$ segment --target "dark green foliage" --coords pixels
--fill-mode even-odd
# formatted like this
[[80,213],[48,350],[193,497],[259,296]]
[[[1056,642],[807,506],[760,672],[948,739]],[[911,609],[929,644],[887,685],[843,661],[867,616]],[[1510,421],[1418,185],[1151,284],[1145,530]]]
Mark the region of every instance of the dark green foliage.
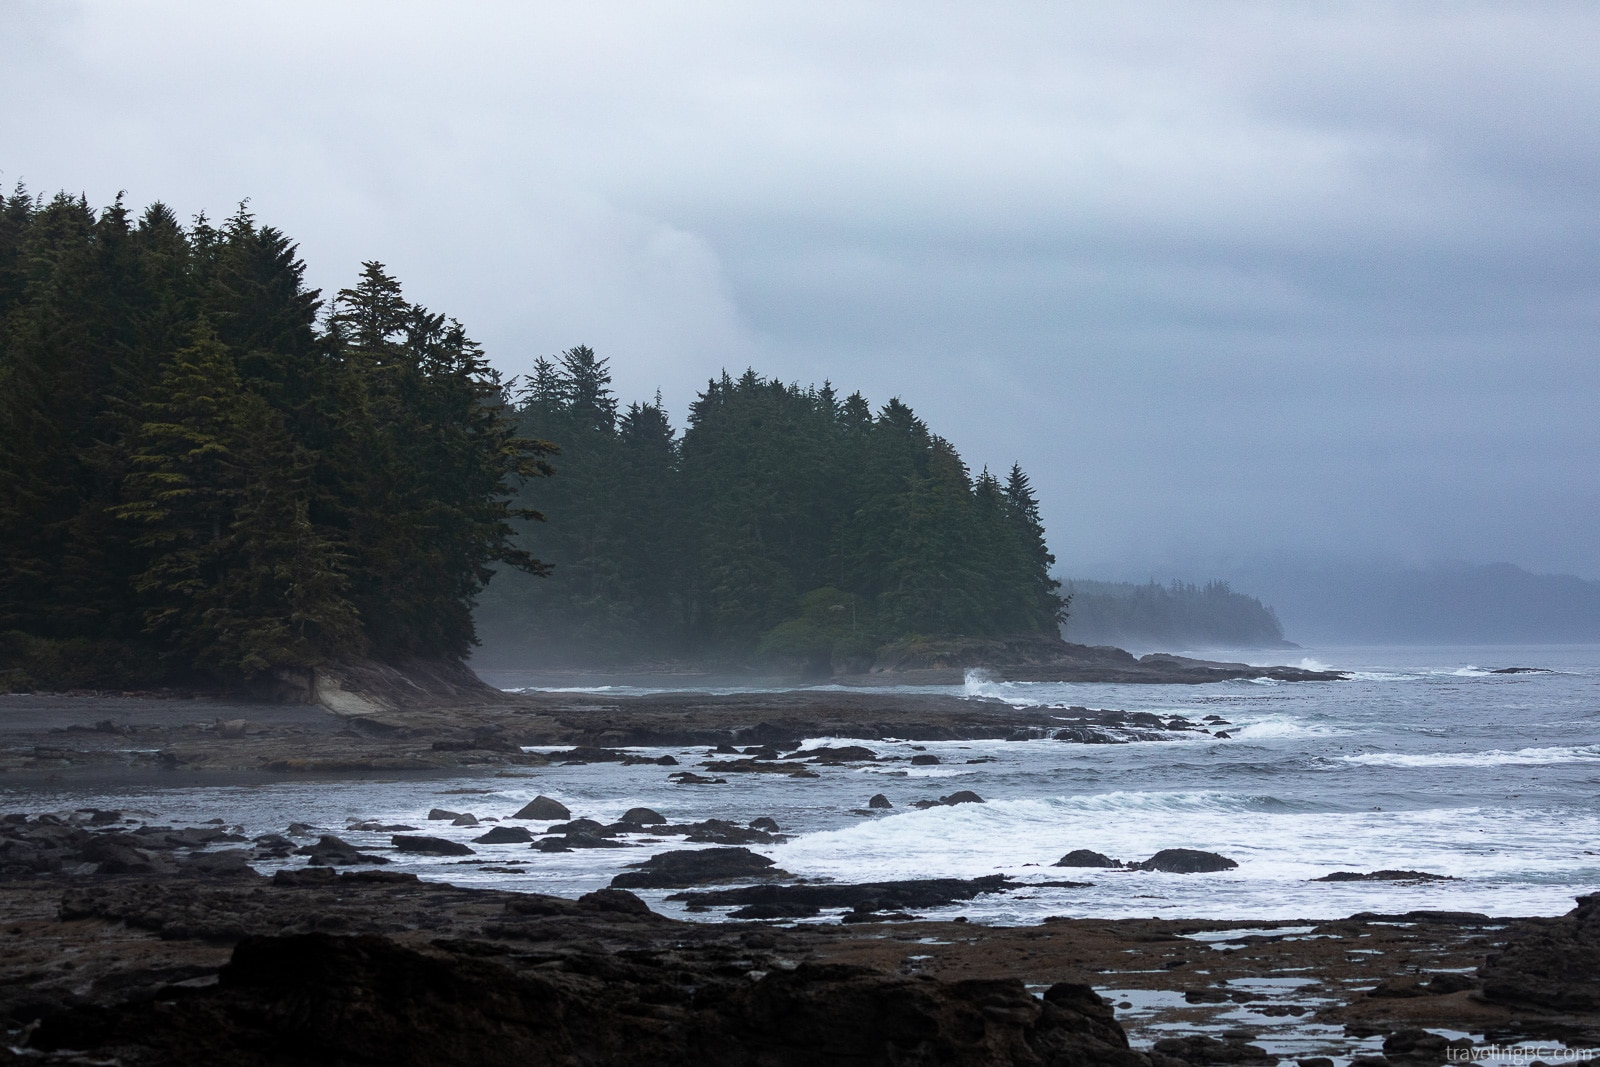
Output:
[[1001,635],[1054,632],[1066,605],[1057,594],[1036,502],[1020,468],[1005,487],[985,472],[974,480],[952,446],[896,399],[875,415],[859,393],[841,400],[830,384],[804,389],[747,373],[713,379],[694,402],[687,431],[676,440],[659,403],[630,405],[619,417],[605,362],[585,347],[537,365],[520,398],[523,433],[558,443],[557,478],[540,486],[540,504],[550,521],[525,531],[532,552],[556,565],[547,583],[496,582],[480,606],[479,620],[495,660],[635,661],[657,658],[765,659],[816,672],[867,667],[878,645],[910,635]]
[[321,330],[319,293],[306,289],[294,243],[241,208],[218,229],[200,218],[187,230],[159,203],[132,223],[120,202],[97,214],[80,198],[33,199],[21,190],[0,200],[0,624],[7,658],[27,660],[31,684],[106,682],[83,662],[91,648],[107,663],[130,651],[150,669],[141,678],[246,680],[265,671],[367,654],[388,658],[464,655],[475,640],[470,606],[497,561],[538,571],[541,566],[511,544],[514,484],[543,472],[544,445],[518,437],[497,377],[458,323],[409,303],[379,263],[367,263],[358,286],[341,292]]
[[1248,648],[1285,647],[1283,629],[1274,611],[1256,598],[1233,590],[1225,581],[1212,581],[1203,586],[1175,581],[1166,586],[1155,583],[1137,584],[1074,580],[1067,583],[1075,610],[1065,636],[1074,642],[1172,650],[1191,648]]

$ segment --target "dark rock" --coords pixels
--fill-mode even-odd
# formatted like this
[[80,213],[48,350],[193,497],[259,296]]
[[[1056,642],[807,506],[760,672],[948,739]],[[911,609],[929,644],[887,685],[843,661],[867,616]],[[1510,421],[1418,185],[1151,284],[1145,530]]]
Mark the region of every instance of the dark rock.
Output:
[[1161,850],[1145,862],[1130,865],[1133,869],[1185,874],[1218,872],[1237,868],[1237,862],[1217,854],[1198,850],[1177,848]]
[[249,863],[251,856],[249,850],[239,849],[229,849],[218,851],[193,853],[186,857],[182,864],[185,868],[212,876],[226,877],[241,876],[255,877],[256,873]]
[[868,800],[868,809],[892,809],[893,805],[885,795],[880,793],[875,795]]
[[750,821],[749,828],[775,834],[781,832],[781,828],[777,822],[770,817],[759,817]]
[[1153,1052],[1195,1065],[1223,1064],[1258,1065],[1276,1065],[1279,1058],[1259,1047],[1238,1039],[1222,1040],[1202,1035],[1180,1038],[1167,1038],[1155,1041]]
[[496,826],[477,838],[473,838],[474,843],[489,844],[502,844],[525,843],[533,840],[533,834],[523,827]]
[[702,776],[694,772],[683,771],[674,773],[668,776],[669,780],[673,781],[679,784],[727,784],[725,779]]
[[1451,1040],[1442,1035],[1418,1028],[1407,1028],[1388,1035],[1383,1042],[1383,1053],[1388,1060],[1401,1062],[1420,1061],[1431,1066],[1456,1060],[1469,1061],[1468,1051],[1475,1044],[1469,1039]]
[[329,866],[316,866],[297,869],[282,869],[274,872],[271,880],[274,885],[303,887],[314,886],[325,886],[331,884],[338,878],[338,874]]
[[405,835],[396,835],[391,838],[392,845],[401,852],[437,855],[472,855],[476,852],[464,844],[437,837]]
[[666,818],[652,809],[645,807],[634,807],[625,812],[618,821],[623,824],[642,826],[660,825],[669,822]]
[[560,835],[546,837],[537,842],[533,847],[541,851],[560,852],[586,848],[624,848],[624,844],[590,832],[580,830]]
[[970,790],[960,790],[948,795],[940,797],[938,803],[941,805],[950,806],[968,803],[985,803],[982,797]]
[[821,746],[816,748],[791,753],[781,758],[785,760],[804,760],[820,763],[839,763],[876,761],[878,757],[874,751],[863,746],[845,746],[837,747]]
[[1382,881],[1432,881],[1455,880],[1452,876],[1446,876],[1410,870],[1380,870],[1366,873],[1359,872],[1339,871],[1311,880],[1318,882]]
[[461,813],[439,808],[433,808],[428,812],[427,819],[431,821],[448,821],[457,818]]
[[545,832],[553,834],[586,833],[597,836],[610,836],[613,832],[596,820],[581,818],[552,826]]
[[941,761],[937,755],[923,753],[911,757],[910,761],[911,765],[922,766],[940,765]]
[[479,825],[479,821],[472,813],[462,813],[451,820],[453,826],[475,826]]
[[316,827],[300,822],[291,822],[286,829],[286,833],[290,836],[311,836],[319,833]]
[[975,1067],[1028,1064],[1086,1067],[1150,1067],[1150,1057],[1130,1049],[1109,1008],[1086,986],[1057,984],[1036,999],[1018,979],[947,981],[890,974],[851,965],[804,963],[794,968],[723,974],[709,966],[683,975],[594,951],[567,956],[562,970],[523,968],[482,942],[442,942],[424,952],[372,934],[345,937],[316,934],[241,939],[216,983],[152,1005],[149,997],[53,1013],[32,1032],[29,1051],[114,1050],[118,1063],[330,1063],[502,1067],[544,1063],[733,1065],[918,1064]]
[[373,820],[351,823],[347,829],[354,831],[386,833],[400,833],[413,832],[418,828],[405,824],[384,824]]
[[789,885],[765,884],[732,889],[699,891],[673,894],[669,899],[685,901],[690,907],[709,907],[728,906],[809,909],[802,914],[813,915],[824,909],[847,908],[864,913],[893,912],[936,907],[974,898],[982,894],[1002,892],[1015,887],[1004,875],[994,875],[971,879],[918,879],[869,883],[845,884],[832,883]]
[[612,888],[682,888],[728,881],[785,878],[789,874],[774,867],[773,860],[740,847],[674,851],[658,854],[641,863],[632,865],[635,869],[617,874],[610,883]]
[[1513,667],[1501,668],[1488,672],[1497,675],[1505,675],[1538,673],[1554,673],[1548,669],[1528,667],[1517,667]]
[[578,897],[579,904],[586,905],[595,910],[613,913],[644,915],[648,916],[653,914],[647,903],[634,894],[621,889],[611,888],[601,888]]
[[1530,920],[1513,926],[1504,932],[1504,948],[1488,956],[1478,972],[1483,980],[1482,997],[1495,1003],[1563,1012],[1584,1013],[1600,1011],[1600,893],[1577,897],[1578,907],[1560,918]]
[[1085,849],[1076,849],[1066,854],[1051,866],[1060,867],[1099,868],[1116,868],[1122,866],[1119,862],[1097,852]]
[[553,821],[571,818],[571,812],[567,807],[544,795],[539,795],[516,812],[511,818],[536,821]]
[[380,865],[390,862],[385,858],[362,853],[356,847],[333,835],[322,835],[316,844],[301,847],[295,850],[295,854],[309,857],[308,862],[314,866],[341,866],[367,864]]

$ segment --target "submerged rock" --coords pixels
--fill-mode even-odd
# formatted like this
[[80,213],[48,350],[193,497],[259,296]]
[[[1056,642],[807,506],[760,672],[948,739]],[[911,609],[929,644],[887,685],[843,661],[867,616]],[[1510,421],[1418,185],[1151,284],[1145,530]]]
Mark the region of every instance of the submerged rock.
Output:
[[1432,881],[1455,880],[1452,876],[1438,875],[1425,872],[1405,870],[1386,870],[1368,872],[1338,871],[1310,880],[1316,882],[1386,881]]

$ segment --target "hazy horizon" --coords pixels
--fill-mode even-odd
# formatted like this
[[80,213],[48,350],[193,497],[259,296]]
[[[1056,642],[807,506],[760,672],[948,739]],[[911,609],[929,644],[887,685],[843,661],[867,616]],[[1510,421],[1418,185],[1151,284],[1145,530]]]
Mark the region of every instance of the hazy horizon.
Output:
[[1061,572],[1088,577],[1230,577],[1283,560],[1508,561],[1535,572],[1600,578],[1597,394],[1600,290],[1600,77],[1590,55],[1600,10],[1556,4],[1395,4],[1341,8],[1140,3],[1104,9],[1021,3],[981,9],[825,4],[548,5],[288,4],[250,7],[96,2],[10,3],[0,14],[0,185],[85,193],[92,203],[168,201],[180,215],[227,215],[239,201],[300,242],[312,283],[329,292],[354,281],[363,258],[387,262],[413,299],[460,318],[508,375],[568,346],[590,344],[611,362],[624,401],[661,394],[679,429],[694,393],[725,367],[904,399],[975,466],[1021,463],[1033,478]]

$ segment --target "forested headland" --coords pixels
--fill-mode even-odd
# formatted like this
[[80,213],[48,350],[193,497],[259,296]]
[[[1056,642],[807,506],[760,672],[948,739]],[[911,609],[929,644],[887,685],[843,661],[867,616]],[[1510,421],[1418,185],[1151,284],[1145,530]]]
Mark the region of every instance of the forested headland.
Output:
[[542,473],[547,446],[519,437],[498,376],[458,322],[408,301],[380,263],[367,262],[357,283],[328,301],[307,287],[294,242],[274,227],[258,225],[244,206],[218,226],[201,217],[186,227],[160,202],[134,217],[120,201],[98,212],[74,196],[33,197],[21,188],[0,200],[0,689],[208,682],[245,686],[279,670],[357,659],[460,658],[474,645],[472,604],[495,565],[541,569],[512,543],[517,483]]
[[1225,580],[1201,584],[1174,581],[1165,586],[1152,581],[1142,584],[1073,579],[1064,586],[1072,596],[1073,616],[1066,628],[1066,637],[1075,642],[1094,645],[1107,644],[1131,648],[1157,648],[1170,651],[1201,648],[1272,648],[1297,647],[1286,641],[1283,628],[1274,610],[1255,597],[1233,590]]
[[623,405],[612,391],[607,361],[583,346],[539,363],[516,395],[520,435],[558,444],[554,477],[526,487],[546,521],[521,523],[522,549],[553,566],[547,578],[503,574],[486,591],[478,611],[485,661],[496,665],[609,664],[669,661],[759,664],[817,674],[866,670],[883,646],[949,636],[1054,635],[1064,612],[1034,492],[1025,473],[1014,465],[1004,477],[969,470],[955,448],[895,398],[875,410],[861,394],[840,395],[830,383],[802,388],[747,372],[711,379],[693,403],[682,435],[675,432],[659,399]]
[[1036,635],[1054,640],[1064,611],[1034,493],[1022,470],[972,473],[953,447],[897,399],[874,410],[860,394],[780,383],[751,372],[710,380],[679,435],[658,399],[622,405],[612,391],[606,361],[584,346],[538,363],[534,375],[506,383],[457,321],[410,301],[381,263],[366,262],[356,283],[328,299],[308,287],[294,241],[241,208],[217,225],[202,216],[185,225],[160,202],[135,215],[120,201],[96,211],[80,196],[33,197],[21,188],[0,200],[0,689],[211,683],[245,688],[305,667],[359,661],[463,660],[486,633],[489,655],[523,664],[753,663],[814,672],[866,669],[883,647],[934,638]]

